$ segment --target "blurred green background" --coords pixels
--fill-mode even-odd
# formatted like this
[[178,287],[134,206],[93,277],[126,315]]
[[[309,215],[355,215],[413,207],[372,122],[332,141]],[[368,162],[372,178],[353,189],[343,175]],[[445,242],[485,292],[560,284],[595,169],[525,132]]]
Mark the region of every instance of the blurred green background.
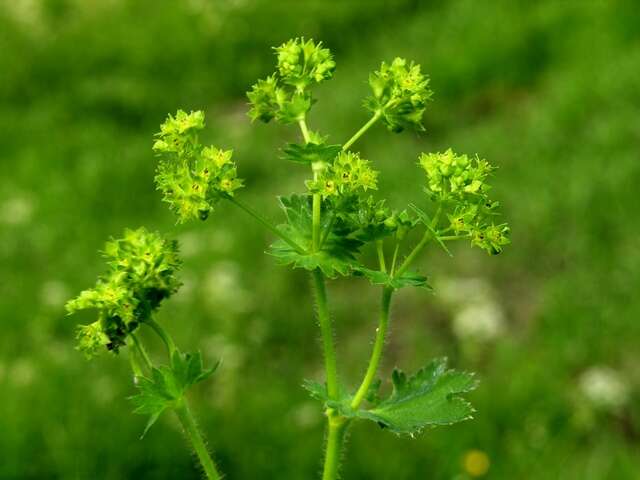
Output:
[[[0,7],[0,479],[169,479],[200,478],[175,420],[168,414],[139,442],[146,419],[132,414],[126,397],[134,393],[126,354],[87,362],[74,348],[74,324],[91,318],[66,318],[63,302],[91,284],[103,267],[98,252],[108,237],[141,225],[174,235],[182,244],[184,288],[160,311],[160,319],[184,348],[200,348],[208,362],[224,359],[220,371],[192,394],[192,404],[228,479],[316,479],[324,430],[320,408],[300,386],[303,378],[322,379],[322,363],[306,274],[279,267],[263,252],[272,238],[231,205],[221,205],[208,221],[179,227],[153,187],[152,135],[168,113],[179,109],[205,109],[208,121],[205,140],[233,150],[247,186],[240,194],[273,219],[279,218],[275,195],[303,189],[304,170],[279,159],[279,147],[299,137],[295,129],[249,123],[244,93],[255,80],[273,71],[272,47],[298,34],[323,40],[334,52],[338,66],[335,78],[318,89],[309,124],[341,143],[368,118],[360,102],[368,94],[367,73],[397,55],[417,60],[431,77],[435,97],[426,114],[426,134],[390,134],[379,124],[357,145],[382,171],[381,190],[396,208],[418,198],[421,178],[414,165],[419,152],[448,148],[481,156],[500,167],[492,183],[513,232],[513,245],[497,258],[459,244],[452,260],[433,248],[420,262],[437,292],[403,291],[395,298],[391,338],[383,367],[385,378],[395,364],[412,371],[434,356],[448,355],[455,367],[478,371],[482,384],[470,397],[478,410],[474,421],[429,431],[415,439],[397,437],[365,422],[351,429],[344,479],[469,479],[476,475],[494,479],[635,479],[640,477],[640,296],[640,230],[637,195],[640,176],[640,9],[635,1],[321,1],[6,0]],[[362,375],[374,331],[378,292],[361,280],[340,280],[329,286],[344,379],[353,387]]]

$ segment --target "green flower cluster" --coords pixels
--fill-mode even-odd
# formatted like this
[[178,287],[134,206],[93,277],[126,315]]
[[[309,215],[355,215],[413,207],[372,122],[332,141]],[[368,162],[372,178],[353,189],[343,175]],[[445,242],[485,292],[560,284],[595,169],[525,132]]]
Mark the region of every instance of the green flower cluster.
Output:
[[136,230],[125,230],[123,238],[110,240],[105,245],[104,256],[107,260],[108,272],[99,278],[94,288],[83,291],[80,295],[66,304],[67,311],[71,314],[81,310],[94,309],[98,311],[98,320],[92,324],[79,326],[77,331],[78,349],[82,351],[89,357],[93,356],[103,347],[116,352],[125,343],[127,335],[135,330],[141,322],[146,321],[159,306],[162,300],[172,295],[181,285],[174,274],[180,265],[177,242],[164,239],[159,233],[148,232],[144,227]]
[[253,120],[268,122],[274,118],[283,123],[290,123],[302,120],[314,102],[307,87],[331,78],[335,69],[335,63],[329,49],[323,48],[321,42],[316,43],[312,40],[306,41],[302,38],[296,38],[288,41],[279,47],[275,47],[277,58],[277,68],[275,73],[263,80],[258,81],[247,94],[251,107],[249,115]]
[[459,155],[449,149],[443,153],[421,153],[418,164],[426,171],[427,181],[426,190],[434,201],[446,212],[449,220],[448,230],[459,236],[469,236],[473,245],[477,246],[493,254],[499,254],[505,245],[509,244],[509,227],[505,224],[496,225],[490,219],[495,215],[499,203],[490,201],[487,194],[491,187],[485,181],[494,169],[488,162],[477,157],[471,159],[466,155]]
[[162,154],[155,179],[157,188],[163,192],[163,199],[177,215],[180,223],[193,219],[206,219],[218,201],[228,195],[233,195],[234,191],[243,186],[242,180],[237,178],[237,167],[231,159],[232,151],[224,151],[211,146],[204,147],[199,143],[198,132],[204,128],[204,112],[198,111],[189,113],[179,110],[175,116],[170,115],[162,125],[153,147],[154,152]]
[[456,154],[449,148],[445,153],[422,153],[419,158],[419,164],[426,171],[428,184],[427,189],[431,194],[443,200],[457,198],[464,198],[465,194],[484,195],[489,188],[485,181],[487,177],[494,169],[487,161],[476,158],[470,159],[466,154],[460,155]]
[[370,161],[360,158],[359,153],[345,152],[344,151],[339,153],[331,164],[324,164],[324,168],[318,174],[316,179],[308,181],[307,186],[311,193],[320,193],[325,198],[333,196],[344,196],[371,189],[377,189],[377,180],[378,172],[374,170],[370,167]]
[[389,130],[399,132],[407,128],[423,131],[422,119],[426,106],[433,93],[430,89],[428,77],[421,73],[421,66],[412,62],[408,64],[406,59],[395,58],[391,64],[382,62],[380,69],[370,74],[369,82],[373,95],[365,100],[365,107],[382,117]]

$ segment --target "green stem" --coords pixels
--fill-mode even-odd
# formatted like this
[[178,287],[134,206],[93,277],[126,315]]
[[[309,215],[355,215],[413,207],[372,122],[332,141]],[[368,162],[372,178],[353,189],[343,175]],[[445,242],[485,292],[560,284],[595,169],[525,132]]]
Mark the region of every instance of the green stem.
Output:
[[397,270],[394,275],[398,276],[405,272],[406,270],[421,252],[429,241],[432,239],[432,234],[428,229],[420,241],[409,254],[401,265]]
[[321,236],[319,243],[318,249],[321,250],[332,229],[336,218],[333,212],[331,212],[330,220],[329,221],[327,226],[322,233]]
[[380,271],[386,273],[387,269],[386,268],[385,258],[384,254],[383,241],[381,240],[376,240],[376,248],[379,261]]
[[327,392],[330,399],[338,399],[338,381],[335,349],[333,341],[333,332],[330,315],[328,309],[324,277],[323,273],[318,268],[312,272],[314,288],[316,299],[318,321],[320,327],[323,346],[325,365]]
[[138,354],[142,358],[144,365],[150,372],[153,367],[152,363],[144,346],[134,333],[131,333],[130,336],[133,340],[133,344]]
[[375,378],[382,354],[389,321],[389,314],[393,288],[385,287],[382,292],[381,311],[378,326],[376,330],[376,336],[368,367],[364,378],[351,403],[351,408],[356,409],[359,407],[367,394],[371,385]]
[[466,234],[464,235],[460,235],[444,236],[440,236],[437,238],[441,241],[450,241],[467,238],[471,237],[471,234]]
[[175,407],[175,411],[196,453],[208,480],[219,480],[222,478],[215,465],[208,451],[203,438],[199,431],[193,415],[190,410],[185,397],[181,402]]
[[142,369],[139,362],[138,355],[138,351],[136,347],[136,343],[132,340],[131,341],[127,340],[127,343],[129,347],[128,354],[130,362],[131,367],[134,374],[134,383],[137,377],[142,377],[143,375]]
[[325,457],[322,480],[334,480],[338,478],[338,473],[342,446],[348,422],[344,418],[339,416],[330,409],[327,412],[328,423],[326,443]]
[[394,275],[396,264],[400,246],[400,242],[396,242],[392,260],[392,264],[390,274],[393,278]]
[[171,337],[162,326],[153,319],[150,319],[145,322],[160,336],[167,349],[170,361],[176,349],[175,343]]
[[359,130],[343,145],[342,149],[345,151],[349,149],[364,133],[380,119],[382,115],[382,110],[377,110],[368,122]]
[[308,128],[306,123],[306,119],[304,117],[298,120],[298,121],[305,143],[309,143],[310,139]]
[[228,200],[258,221],[258,222],[280,238],[300,254],[304,254],[305,250],[301,246],[254,210],[251,207],[232,196],[227,196]]

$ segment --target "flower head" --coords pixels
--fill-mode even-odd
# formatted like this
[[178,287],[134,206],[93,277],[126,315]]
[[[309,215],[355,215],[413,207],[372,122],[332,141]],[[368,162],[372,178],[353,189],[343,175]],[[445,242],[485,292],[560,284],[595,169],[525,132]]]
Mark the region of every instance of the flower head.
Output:
[[429,85],[429,78],[421,73],[420,65],[408,62],[401,58],[396,58],[389,64],[382,62],[380,69],[372,73],[369,78],[369,83],[372,90],[372,96],[366,99],[365,106],[372,111],[380,114],[390,131],[399,132],[407,128],[413,128],[417,130],[424,130],[422,119],[426,106],[432,95]]
[[99,278],[95,287],[81,292],[79,296],[69,301],[66,306],[69,313],[87,309],[94,309],[98,311],[98,320],[90,325],[79,326],[77,337],[79,341],[78,349],[91,356],[97,352],[101,346],[117,351],[120,346],[124,345],[127,335],[135,330],[139,324],[149,319],[151,315],[159,306],[162,300],[172,295],[181,285],[174,274],[181,264],[177,255],[177,242],[164,239],[159,233],[148,232],[144,227],[136,230],[125,230],[123,238],[107,241],[104,252],[108,267],[107,273]]
[[296,87],[297,90],[302,90],[308,85],[314,83],[319,83],[332,77],[336,65],[330,50],[322,47],[322,42],[315,43],[312,39],[305,41],[304,38],[296,38],[288,41],[280,46],[275,48],[278,60],[277,69],[280,76],[286,84]]
[[449,222],[448,230],[455,234],[470,237],[472,245],[477,246],[492,254],[499,254],[505,245],[510,243],[509,236],[510,230],[507,224],[495,224],[491,219],[497,215],[498,202],[491,201],[488,197],[489,187],[487,180],[494,168],[485,160],[457,154],[449,149],[444,152],[426,154],[422,153],[419,158],[419,164],[426,173],[427,184],[425,190],[433,200],[441,206],[447,214]]
[[283,123],[292,123],[303,119],[314,103],[309,88],[310,86],[331,78],[335,69],[335,63],[329,49],[323,48],[321,42],[316,43],[312,40],[305,40],[301,38],[295,38],[275,48],[277,59],[276,71],[264,80],[258,80],[247,94],[251,107],[249,114],[252,120],[259,120],[267,122],[273,119]]
[[206,219],[218,201],[226,196],[233,195],[235,190],[242,187],[242,180],[238,178],[236,164],[231,160],[232,150],[224,151],[211,146],[201,146],[196,132],[204,128],[204,114],[200,111],[187,114],[179,109],[175,117],[170,115],[162,125],[153,149],[161,155],[155,179],[157,188],[163,192],[163,199],[177,215],[180,223],[193,219]]

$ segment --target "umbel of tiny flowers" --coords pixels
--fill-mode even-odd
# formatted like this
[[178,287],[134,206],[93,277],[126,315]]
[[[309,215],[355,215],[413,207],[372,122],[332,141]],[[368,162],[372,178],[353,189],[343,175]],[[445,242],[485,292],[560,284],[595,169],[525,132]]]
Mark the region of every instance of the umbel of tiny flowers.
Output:
[[157,310],[163,300],[175,293],[180,285],[175,274],[180,265],[177,254],[178,250],[176,242],[167,240],[157,233],[149,232],[144,227],[136,230],[125,230],[123,238],[108,241],[103,252],[108,268],[107,272],[98,278],[95,287],[85,290],[77,297],[67,303],[66,307],[69,314],[86,309],[96,310],[98,314],[97,320],[91,324],[78,326],[78,348],[90,358],[104,349],[118,352],[119,348],[126,344],[127,337],[143,323],[152,319],[152,313]]

